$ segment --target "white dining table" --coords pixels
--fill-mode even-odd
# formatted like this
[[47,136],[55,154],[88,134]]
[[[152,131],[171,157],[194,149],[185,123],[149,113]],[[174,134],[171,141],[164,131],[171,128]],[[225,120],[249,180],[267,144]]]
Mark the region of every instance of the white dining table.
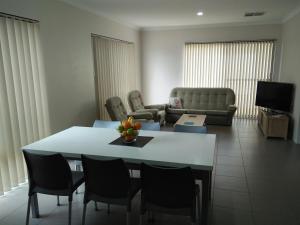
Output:
[[[31,153],[46,154],[61,153],[65,158],[70,159],[80,160],[82,154],[101,159],[105,159],[122,158],[127,164],[129,168],[135,169],[139,168],[140,163],[144,162],[152,165],[172,167],[184,167],[189,166],[193,171],[195,178],[202,180],[202,223],[206,225],[210,197],[211,193],[211,179],[214,166],[214,158],[216,142],[216,134],[210,134],[185,133],[177,132],[151,131],[140,130],[139,136],[143,136],[154,137],[144,147],[136,147],[129,145],[114,145],[109,144],[120,136],[116,129],[83,127],[74,126],[28,145],[21,148]],[[37,197],[32,204],[33,217],[39,217]]]

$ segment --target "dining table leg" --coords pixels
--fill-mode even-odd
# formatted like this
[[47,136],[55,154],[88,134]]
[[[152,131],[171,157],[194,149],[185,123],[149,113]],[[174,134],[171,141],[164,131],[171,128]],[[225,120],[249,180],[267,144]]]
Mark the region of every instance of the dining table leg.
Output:
[[199,171],[195,171],[194,170],[196,179],[198,179],[202,181],[202,193],[201,200],[202,198],[201,204],[202,202],[201,213],[201,225],[207,225],[208,223],[208,217],[210,202],[211,196],[210,198],[211,193],[212,183],[212,172],[210,171],[202,171],[197,170]]
[[208,194],[209,197],[209,200],[211,200],[212,194],[212,172],[209,172],[209,190],[208,188],[209,192],[209,196]]
[[202,174],[202,213],[201,217],[202,225],[207,225],[208,223],[209,208],[210,202],[211,196],[210,198],[211,190],[211,173],[212,172],[208,171]]
[[32,195],[31,205],[32,217],[34,218],[38,218],[40,217],[39,210],[38,200],[37,193],[36,193]]

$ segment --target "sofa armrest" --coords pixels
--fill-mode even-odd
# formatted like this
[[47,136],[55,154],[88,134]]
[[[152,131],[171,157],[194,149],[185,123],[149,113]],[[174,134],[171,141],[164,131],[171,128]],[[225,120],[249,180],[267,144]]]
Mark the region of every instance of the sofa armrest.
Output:
[[141,119],[152,120],[153,118],[153,117],[152,113],[148,112],[132,112],[128,114],[128,117],[131,116],[135,119]]
[[228,108],[228,109],[232,115],[233,116],[237,109],[237,107],[233,105],[229,105]]
[[144,106],[146,110],[147,109],[152,109],[165,110],[167,108],[167,104],[156,104],[154,105],[150,105]]

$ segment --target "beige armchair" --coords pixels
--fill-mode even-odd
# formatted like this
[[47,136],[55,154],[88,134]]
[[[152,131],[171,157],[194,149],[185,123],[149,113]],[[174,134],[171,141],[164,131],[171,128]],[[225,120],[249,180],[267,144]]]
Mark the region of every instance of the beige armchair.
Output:
[[145,106],[143,102],[142,96],[139,90],[134,90],[130,92],[129,92],[127,98],[128,96],[128,102],[130,107],[132,111],[138,113],[142,113],[147,112],[152,114],[153,116],[154,121],[160,122],[160,124],[163,124],[165,119],[165,110],[167,105],[165,104],[149,105]]
[[152,113],[148,112],[137,112],[127,113],[126,109],[120,97],[116,96],[115,96],[106,100],[106,102],[105,106],[110,117],[112,121],[121,121],[126,119],[130,116],[138,120],[153,120],[153,116]]

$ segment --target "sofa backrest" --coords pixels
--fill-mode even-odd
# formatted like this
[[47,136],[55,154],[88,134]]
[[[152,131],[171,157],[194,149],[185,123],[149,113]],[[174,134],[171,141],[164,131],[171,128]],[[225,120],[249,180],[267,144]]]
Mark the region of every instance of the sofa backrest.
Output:
[[169,97],[180,97],[181,99],[183,108],[190,109],[215,110],[213,109],[220,110],[225,110],[230,105],[235,105],[235,94],[233,90],[229,88],[183,88],[177,87],[172,90]]

